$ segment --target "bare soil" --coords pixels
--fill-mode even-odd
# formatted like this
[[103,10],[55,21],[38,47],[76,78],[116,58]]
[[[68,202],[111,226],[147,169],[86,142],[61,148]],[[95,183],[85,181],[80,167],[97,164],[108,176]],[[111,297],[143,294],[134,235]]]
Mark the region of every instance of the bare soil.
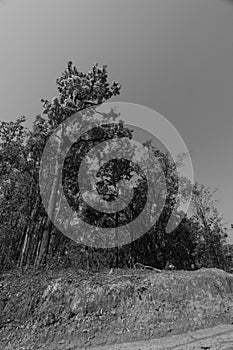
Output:
[[195,271],[165,271],[161,273],[147,270],[115,270],[109,275],[109,271],[98,273],[88,273],[82,270],[64,269],[59,271],[48,271],[37,273],[29,272],[21,274],[16,271],[0,276],[0,328],[1,350],[71,349],[88,348],[98,346],[116,344],[140,340],[145,340],[178,334],[223,324],[233,324],[233,275],[217,269],[202,269]]

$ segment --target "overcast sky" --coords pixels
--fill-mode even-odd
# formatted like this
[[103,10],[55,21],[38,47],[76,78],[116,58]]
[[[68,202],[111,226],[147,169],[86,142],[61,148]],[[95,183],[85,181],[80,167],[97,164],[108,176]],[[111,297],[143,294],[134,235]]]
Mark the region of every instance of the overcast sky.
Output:
[[[122,86],[121,95],[115,100],[136,103],[152,108],[167,118],[178,130],[192,154],[195,180],[213,188],[219,188],[217,196],[220,201],[221,211],[228,222],[233,222],[233,103],[233,2],[224,0],[57,0],[0,0],[0,120],[14,120],[17,116],[26,115],[30,126],[36,114],[42,111],[40,99],[53,97],[57,93],[55,83],[56,79],[64,69],[68,60],[72,60],[80,70],[87,71],[96,61],[109,66],[110,78],[119,81]],[[230,236],[233,243],[233,232]]]

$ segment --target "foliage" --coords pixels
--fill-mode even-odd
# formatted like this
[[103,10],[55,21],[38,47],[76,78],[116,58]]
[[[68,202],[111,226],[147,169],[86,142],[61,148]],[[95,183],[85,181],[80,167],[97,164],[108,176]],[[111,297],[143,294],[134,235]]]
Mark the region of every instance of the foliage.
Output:
[[[62,191],[59,182],[63,166],[63,188],[76,208],[81,206],[83,215],[93,219],[95,213],[82,203],[77,183],[77,166],[85,153],[99,142],[101,135],[105,135],[106,141],[114,137],[130,139],[133,131],[128,129],[120,121],[107,130],[102,127],[92,131],[87,140],[71,147],[64,165],[60,162],[59,154],[66,151],[73,142],[72,133],[67,129],[62,129],[63,137],[61,141],[54,142],[52,146],[57,152],[55,157],[49,154],[45,174],[50,180],[45,185],[53,189],[48,197],[49,211],[47,215],[41,200],[39,184],[39,172],[42,154],[46,143],[50,137],[60,125],[75,113],[79,112],[79,119],[75,127],[79,127],[85,119],[93,118],[97,107],[112,97],[120,93],[120,85],[114,81],[110,84],[108,80],[107,66],[100,67],[96,63],[88,73],[79,72],[73,63],[69,61],[67,67],[57,82],[58,95],[50,100],[42,99],[43,115],[36,115],[31,131],[24,126],[25,117],[18,118],[13,122],[0,122],[0,263],[2,268],[7,269],[17,265],[22,269],[31,265],[37,267],[46,266],[77,266],[84,269],[100,269],[108,267],[133,267],[136,262],[164,269],[170,262],[178,269],[191,269],[205,266],[227,268],[223,245],[226,237],[221,218],[216,207],[214,192],[202,185],[195,185],[192,202],[193,215],[190,219],[178,210],[190,191],[190,185],[185,178],[179,179],[182,189],[178,194],[178,169],[182,164],[182,160],[176,163],[166,154],[159,150],[149,140],[144,145],[159,161],[162,170],[158,171],[152,158],[145,157],[142,170],[138,169],[133,162],[112,160],[99,169],[97,176],[97,191],[108,202],[114,199],[130,185],[134,192],[134,200],[124,215],[116,215],[109,218],[107,214],[95,219],[97,224],[124,224],[129,218],[133,218],[136,212],[142,209],[147,193],[147,187],[144,175],[147,173],[151,179],[151,194],[158,209],[164,207],[157,221],[143,237],[135,237],[135,232],[130,232],[133,236],[132,242],[119,248],[104,249],[88,248],[81,244],[77,244],[64,235],[54,226],[49,218],[66,209],[60,205],[56,205],[56,198],[60,198]],[[120,116],[112,110],[102,115],[108,124]],[[170,220],[181,222],[174,231],[167,233],[166,226]],[[145,225],[150,218],[154,209],[149,205],[147,214],[140,224]],[[128,146],[127,141],[123,147],[130,157],[138,151]],[[90,172],[90,188],[94,186],[97,174]],[[118,183],[124,180],[128,184],[119,189]],[[44,189],[49,193],[48,188]]]
[[196,183],[193,190],[193,195],[192,206],[193,214],[192,219],[199,227],[197,230],[198,240],[197,253],[197,257],[199,266],[212,267],[227,268],[227,262],[225,257],[224,246],[226,239],[227,235],[224,226],[223,221],[223,217],[219,213],[217,206],[218,202],[215,198],[215,194],[217,190],[212,190],[208,187]]

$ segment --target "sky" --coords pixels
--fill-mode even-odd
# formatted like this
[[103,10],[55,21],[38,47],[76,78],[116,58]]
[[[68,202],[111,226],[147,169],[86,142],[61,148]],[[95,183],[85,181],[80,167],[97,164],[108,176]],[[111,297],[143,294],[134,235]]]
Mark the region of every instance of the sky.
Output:
[[[82,71],[88,71],[94,63],[107,64],[111,80],[118,80],[122,86],[121,95],[114,100],[139,104],[154,109],[170,121],[179,132],[191,153],[195,180],[208,186],[219,189],[215,197],[220,200],[219,208],[228,226],[233,220],[233,95],[233,1],[226,0],[85,0],[0,0],[0,120],[13,120],[24,114],[27,118],[27,125],[31,126],[36,115],[42,112],[41,98],[51,98],[57,94],[55,81],[66,68],[67,61],[71,60]],[[233,244],[233,231],[229,230],[229,239]]]

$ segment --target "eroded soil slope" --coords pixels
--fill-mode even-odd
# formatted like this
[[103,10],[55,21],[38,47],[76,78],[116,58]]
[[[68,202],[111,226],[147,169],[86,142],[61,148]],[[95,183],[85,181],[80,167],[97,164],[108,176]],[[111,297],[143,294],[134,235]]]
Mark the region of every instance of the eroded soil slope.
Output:
[[1,276],[0,285],[0,329],[1,349],[38,349],[42,348],[68,349],[67,343],[74,344],[83,347],[111,344],[135,340],[141,340],[182,333],[191,330],[199,329],[225,323],[231,324],[233,320],[233,276],[221,270],[215,269],[203,269],[191,272],[187,271],[167,272],[157,273],[152,271],[130,270],[116,270],[111,274],[107,273],[99,273],[91,274],[84,271],[67,270],[53,271],[34,274],[29,272],[22,275],[15,272]]

